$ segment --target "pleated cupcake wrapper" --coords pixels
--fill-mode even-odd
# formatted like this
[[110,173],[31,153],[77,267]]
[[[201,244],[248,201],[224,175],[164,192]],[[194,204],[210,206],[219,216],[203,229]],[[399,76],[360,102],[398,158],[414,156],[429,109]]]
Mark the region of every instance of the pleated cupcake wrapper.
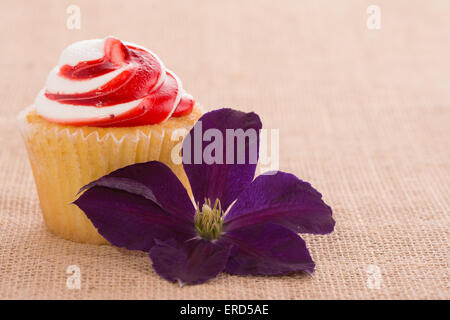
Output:
[[27,122],[26,115],[19,115],[19,121],[22,133],[25,140],[45,222],[50,231],[64,238],[76,241],[100,244],[108,242],[97,233],[95,228],[82,211],[72,204],[80,188],[90,182],[117,169],[131,164],[155,160],[161,161],[170,167],[188,189],[189,188],[186,176],[181,165],[174,164],[171,158],[172,149],[181,141],[172,141],[171,136],[174,129],[165,130],[160,127],[156,130],[151,129],[148,133],[138,130],[118,138],[112,131],[100,137],[96,131],[85,134],[83,128],[71,129],[52,126],[48,129],[44,129],[42,124],[31,124]]

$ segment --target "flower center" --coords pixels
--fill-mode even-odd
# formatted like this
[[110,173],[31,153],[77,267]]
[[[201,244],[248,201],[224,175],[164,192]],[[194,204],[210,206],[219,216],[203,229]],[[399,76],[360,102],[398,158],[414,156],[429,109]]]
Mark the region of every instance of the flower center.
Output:
[[201,208],[198,206],[195,213],[194,218],[194,224],[198,234],[200,237],[206,240],[214,240],[218,238],[222,232],[223,224],[223,214],[220,202],[218,198],[212,207],[211,202],[209,199],[205,199],[205,201]]

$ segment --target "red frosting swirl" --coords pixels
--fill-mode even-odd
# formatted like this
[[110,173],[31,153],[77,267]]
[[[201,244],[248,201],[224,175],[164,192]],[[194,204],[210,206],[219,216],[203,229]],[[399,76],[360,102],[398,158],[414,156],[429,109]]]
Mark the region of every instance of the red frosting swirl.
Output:
[[60,67],[59,76],[72,81],[84,81],[107,74],[125,66],[122,72],[103,85],[87,92],[69,94],[45,91],[45,97],[60,104],[76,106],[80,108],[86,107],[105,108],[142,99],[137,105],[119,114],[111,114],[106,117],[99,117],[75,119],[48,119],[55,122],[73,125],[80,125],[111,127],[135,126],[159,123],[171,117],[179,117],[191,113],[194,105],[193,97],[183,90],[180,81],[175,74],[166,69],[155,55],[145,49],[131,45],[126,45],[116,38],[109,37],[105,40],[104,49],[104,56],[98,60],[82,61],[73,66],[67,64]]

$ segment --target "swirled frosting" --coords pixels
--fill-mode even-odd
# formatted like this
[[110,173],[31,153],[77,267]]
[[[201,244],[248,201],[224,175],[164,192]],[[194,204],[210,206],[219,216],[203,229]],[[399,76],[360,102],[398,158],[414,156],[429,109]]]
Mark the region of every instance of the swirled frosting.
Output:
[[65,49],[60,56],[58,64],[48,75],[45,88],[40,91],[35,101],[36,112],[49,121],[62,124],[113,127],[134,126],[160,123],[171,117],[177,117],[189,114],[193,110],[194,102],[192,96],[185,92],[182,87],[182,83],[176,75],[165,67],[159,58],[149,50],[134,44],[123,42],[113,36],[102,39],[87,40],[74,43]]

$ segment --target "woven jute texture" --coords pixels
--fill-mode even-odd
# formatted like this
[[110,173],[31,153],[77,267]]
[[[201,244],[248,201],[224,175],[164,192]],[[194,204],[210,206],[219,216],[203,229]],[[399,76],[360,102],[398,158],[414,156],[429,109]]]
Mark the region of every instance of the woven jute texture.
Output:
[[[108,299],[113,298],[154,299],[444,299],[450,299],[450,227],[450,5],[449,1],[370,1],[299,0],[173,1],[47,1],[1,0],[0,5],[0,290],[0,298]],[[182,79],[184,86],[207,110],[225,106],[255,111],[261,116],[265,128],[280,130],[280,168],[310,182],[323,193],[325,201],[332,206],[337,224],[335,233],[325,236],[303,236],[318,267],[312,276],[299,274],[282,277],[240,277],[223,274],[204,285],[180,287],[156,276],[147,254],[110,247],[80,244],[60,239],[49,233],[44,226],[30,168],[15,118],[19,111],[32,103],[63,48],[76,40],[103,37],[109,34],[149,47]],[[367,29],[367,8],[373,2],[381,8],[381,30]],[[72,3],[81,8],[81,30],[66,28],[67,8]],[[66,285],[67,267],[77,265],[81,272],[81,290],[70,290]]]

